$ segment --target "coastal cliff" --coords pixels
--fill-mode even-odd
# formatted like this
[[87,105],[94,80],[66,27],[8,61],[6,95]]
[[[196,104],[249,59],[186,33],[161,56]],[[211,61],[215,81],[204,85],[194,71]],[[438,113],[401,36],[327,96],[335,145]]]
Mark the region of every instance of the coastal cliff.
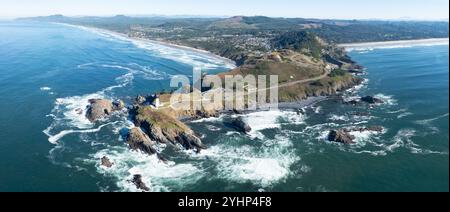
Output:
[[133,110],[134,122],[136,126],[142,128],[149,137],[159,143],[178,145],[182,146],[186,149],[194,149],[198,151],[206,148],[206,147],[190,128],[175,117],[171,116],[170,114],[166,113],[162,110],[155,109],[150,106],[138,106]]
[[[258,76],[264,75],[268,78],[272,75],[278,75],[278,101],[282,103],[297,104],[302,105],[301,101],[313,97],[324,97],[336,95],[363,82],[363,79],[358,76],[364,68],[356,64],[346,53],[344,49],[331,44],[311,33],[303,32],[294,32],[285,34],[272,38],[268,51],[262,52],[250,50],[244,54],[219,54],[219,55],[235,61],[238,67],[216,75],[224,81],[225,76],[234,76],[239,75],[244,77],[249,75]],[[243,111],[234,110],[225,112],[219,105],[211,104],[202,104],[199,109],[176,109],[170,104],[174,93],[157,93],[146,96],[139,96],[128,107],[127,111],[131,120],[135,126],[131,128],[125,138],[127,144],[131,150],[157,156],[159,160],[166,162],[167,160],[157,148],[161,145],[169,145],[179,150],[192,150],[198,153],[207,148],[200,137],[184,121],[188,120],[213,117],[217,117],[225,113],[237,115],[228,124],[238,132],[244,134],[251,133],[252,127],[240,116]],[[114,102],[107,100],[92,100],[86,117],[93,122],[108,116],[113,112],[119,110],[125,106],[122,102]],[[186,104],[193,105],[192,96],[197,95],[203,96],[216,89],[200,91],[188,86],[184,92],[176,94],[182,99],[191,99]],[[330,140],[351,144],[354,139],[343,131],[336,131],[336,133],[330,133]],[[146,187],[142,185],[141,178],[137,177],[133,182],[144,191]],[[109,167],[115,164],[103,162]],[[201,48],[210,51],[211,49]],[[219,104],[224,102],[215,102]]]

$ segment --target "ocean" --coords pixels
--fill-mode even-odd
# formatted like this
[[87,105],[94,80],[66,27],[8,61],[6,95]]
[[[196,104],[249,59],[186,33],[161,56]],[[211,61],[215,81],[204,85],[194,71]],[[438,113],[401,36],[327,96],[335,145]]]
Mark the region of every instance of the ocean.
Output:
[[[86,107],[88,98],[122,99],[131,104],[136,95],[168,89],[171,76],[182,74],[191,75],[193,66],[199,66],[209,73],[223,72],[233,67],[218,58],[192,51],[167,47],[143,41],[137,41],[100,31],[57,24],[25,22],[0,22],[0,191],[138,191],[130,181],[134,174],[141,174],[150,191],[248,191],[252,192],[275,191],[310,192],[359,191],[449,191],[449,50],[448,45],[424,46],[403,46],[399,48],[362,49],[349,52],[351,56],[367,69],[365,84],[342,94],[349,99],[372,94],[383,100],[384,104],[374,107],[345,105],[336,100],[327,100],[305,109],[304,114],[289,110],[250,113],[245,115],[253,131],[248,135],[238,134],[225,123],[231,118],[224,116],[187,122],[210,148],[198,154],[190,151],[177,151],[165,146],[157,146],[171,162],[162,164],[156,157],[130,151],[123,139],[125,129],[134,126],[124,114],[118,113],[100,123],[92,124],[74,110]],[[363,127],[381,125],[385,130],[381,133],[355,133],[357,144],[343,145],[326,141],[328,130],[346,127]],[[109,169],[99,166],[102,156],[108,156],[115,165]],[[368,113],[357,117],[356,113]]]

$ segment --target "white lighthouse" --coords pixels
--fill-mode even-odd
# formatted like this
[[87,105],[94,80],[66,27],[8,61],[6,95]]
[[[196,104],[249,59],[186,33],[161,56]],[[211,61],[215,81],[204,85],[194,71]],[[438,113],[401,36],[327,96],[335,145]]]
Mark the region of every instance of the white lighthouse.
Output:
[[160,100],[159,96],[155,94],[153,97],[154,99],[152,105],[153,107],[157,109],[158,108],[161,106]]

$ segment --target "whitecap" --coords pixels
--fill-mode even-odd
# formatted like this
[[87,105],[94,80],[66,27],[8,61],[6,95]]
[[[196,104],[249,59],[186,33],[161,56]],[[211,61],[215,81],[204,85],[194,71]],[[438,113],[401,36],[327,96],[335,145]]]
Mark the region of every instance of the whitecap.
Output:
[[404,112],[406,113],[402,113],[397,116],[397,119],[400,119],[408,116],[415,115],[413,113],[409,112]]
[[125,35],[110,31],[96,28],[87,27],[65,24],[61,24],[63,25],[76,28],[93,33],[112,40],[125,42],[130,43],[139,48],[144,49],[153,53],[154,55],[197,67],[201,67],[205,69],[212,69],[220,67],[231,69],[235,68],[237,66],[233,62],[223,58],[220,58],[208,52],[199,50],[191,49],[188,47],[184,47],[173,45],[166,44],[159,42],[149,40],[137,39],[131,38]]
[[55,118],[55,124],[73,127],[80,129],[86,129],[91,128],[95,125],[89,121],[86,117],[86,109],[89,104],[89,99],[101,99],[106,97],[100,93],[95,93],[93,94],[89,94],[81,96],[76,96],[64,98],[60,98],[56,99],[55,106],[52,112]]
[[448,152],[443,152],[435,151],[423,148],[418,144],[415,143],[412,139],[412,138],[416,136],[417,131],[413,129],[401,129],[393,139],[394,143],[386,147],[388,151],[392,152],[397,149],[403,147],[407,149],[413,154],[422,154],[424,155],[429,154],[433,154],[448,155]]
[[382,94],[380,93],[381,94],[376,94],[374,97],[379,99],[383,101],[385,103],[383,104],[391,105],[395,105],[397,104],[397,100],[396,99],[395,100],[393,96],[389,95]]
[[392,111],[387,111],[388,114],[392,114],[403,113],[408,111],[408,109],[404,108],[405,109],[401,109]]
[[206,125],[206,127],[209,131],[216,132],[221,130],[221,128],[211,125]]
[[331,115],[328,119],[332,121],[349,121],[349,120],[348,116],[342,115],[341,116],[333,114],[334,115]]
[[358,52],[363,52],[372,51],[376,49],[389,49],[404,48],[408,48],[426,46],[436,46],[449,45],[449,39],[447,38],[444,38],[440,39],[434,39],[412,40],[395,41],[379,42],[366,43],[346,44],[341,44],[340,46],[344,47],[349,52],[355,51]]
[[[213,146],[208,149],[203,151],[199,154],[191,154],[191,157],[196,158],[213,160],[217,162],[217,172],[220,173],[216,177],[234,182],[243,183],[251,183],[266,188],[280,182],[295,172],[289,168],[301,158],[292,151],[292,144],[289,138],[283,136],[277,135],[275,139],[264,142],[267,144],[261,148],[245,145],[237,147],[224,144],[220,144]],[[308,169],[298,170],[301,171],[309,171]]]
[[132,69],[127,69],[129,72],[115,79],[118,84],[111,86],[105,88],[97,92],[89,94],[78,96],[74,96],[56,99],[54,108],[52,110],[51,114],[47,115],[54,119],[51,125],[44,130],[45,135],[52,135],[59,134],[52,131],[58,130],[62,132],[68,132],[73,131],[90,129],[94,127],[94,123],[89,121],[86,116],[86,109],[89,105],[89,99],[113,99],[107,94],[116,89],[125,87],[132,83],[134,77],[134,73]]
[[355,86],[349,89],[347,89],[344,95],[347,96],[349,95],[347,94],[352,94],[356,93],[366,87],[369,83],[369,79],[365,78],[364,78],[361,84]]
[[[369,131],[353,131],[348,134],[355,136],[355,141],[358,146],[365,146],[367,142],[370,142],[373,137],[373,136],[381,134],[379,132]],[[382,133],[384,133],[383,131]]]
[[212,122],[219,122],[223,121],[224,116],[222,115],[218,117],[214,117],[204,118],[200,119],[191,121],[191,123],[197,123]]
[[414,122],[421,125],[429,125],[430,123],[440,119],[445,118],[449,116],[449,113],[445,113],[447,114],[439,115],[439,116],[428,119],[420,120]]
[[260,132],[267,129],[276,129],[281,127],[284,119],[289,124],[303,124],[305,119],[304,115],[289,111],[271,110],[269,111],[261,111],[247,114],[242,116],[246,120],[248,124],[252,129],[249,135],[252,138],[264,139],[266,137]]
[[[138,152],[132,151],[125,147],[116,147],[102,150],[92,155],[90,159],[85,160],[86,163],[95,164],[98,172],[113,177],[117,180],[117,185],[121,191],[142,192],[130,181],[134,175],[141,175],[144,183],[149,187],[151,192],[157,192],[180,191],[191,185],[195,185],[196,182],[203,177],[204,173],[202,169],[192,164],[177,164],[173,162],[167,162],[167,163],[160,161],[156,155],[151,156]],[[100,159],[106,155],[114,165],[110,168],[107,168],[100,165]]]
[[323,107],[319,106],[315,108],[314,111],[316,114],[320,114],[321,110],[322,112],[322,108]]
[[49,87],[48,87],[41,87],[40,90],[43,91],[49,91],[53,89]]
[[54,135],[52,135],[46,130],[43,132],[49,137],[48,141],[53,144],[57,145],[59,140],[63,138],[65,136],[70,134],[79,133],[92,133],[99,132],[102,128],[115,123],[110,123],[99,126],[99,127],[94,129],[80,130],[64,130]]

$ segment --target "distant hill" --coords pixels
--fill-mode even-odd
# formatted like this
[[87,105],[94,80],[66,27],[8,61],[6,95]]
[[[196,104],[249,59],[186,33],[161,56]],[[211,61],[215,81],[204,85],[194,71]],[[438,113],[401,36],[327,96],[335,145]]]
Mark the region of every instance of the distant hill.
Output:
[[225,30],[242,30],[246,32],[254,33],[260,31],[273,31],[282,32],[303,30],[312,32],[329,42],[340,43],[366,42],[399,40],[449,37],[449,25],[448,21],[372,21],[346,20],[327,20],[313,19],[291,18],[275,18],[260,16],[248,17],[242,16],[227,18],[191,18],[153,17],[132,17],[120,15],[109,17],[67,17],[60,15],[52,15],[54,16],[26,18],[18,19],[23,20],[58,22],[96,26],[124,32],[130,29],[131,26],[154,27],[169,28],[178,27],[189,28],[195,30],[220,29]]

